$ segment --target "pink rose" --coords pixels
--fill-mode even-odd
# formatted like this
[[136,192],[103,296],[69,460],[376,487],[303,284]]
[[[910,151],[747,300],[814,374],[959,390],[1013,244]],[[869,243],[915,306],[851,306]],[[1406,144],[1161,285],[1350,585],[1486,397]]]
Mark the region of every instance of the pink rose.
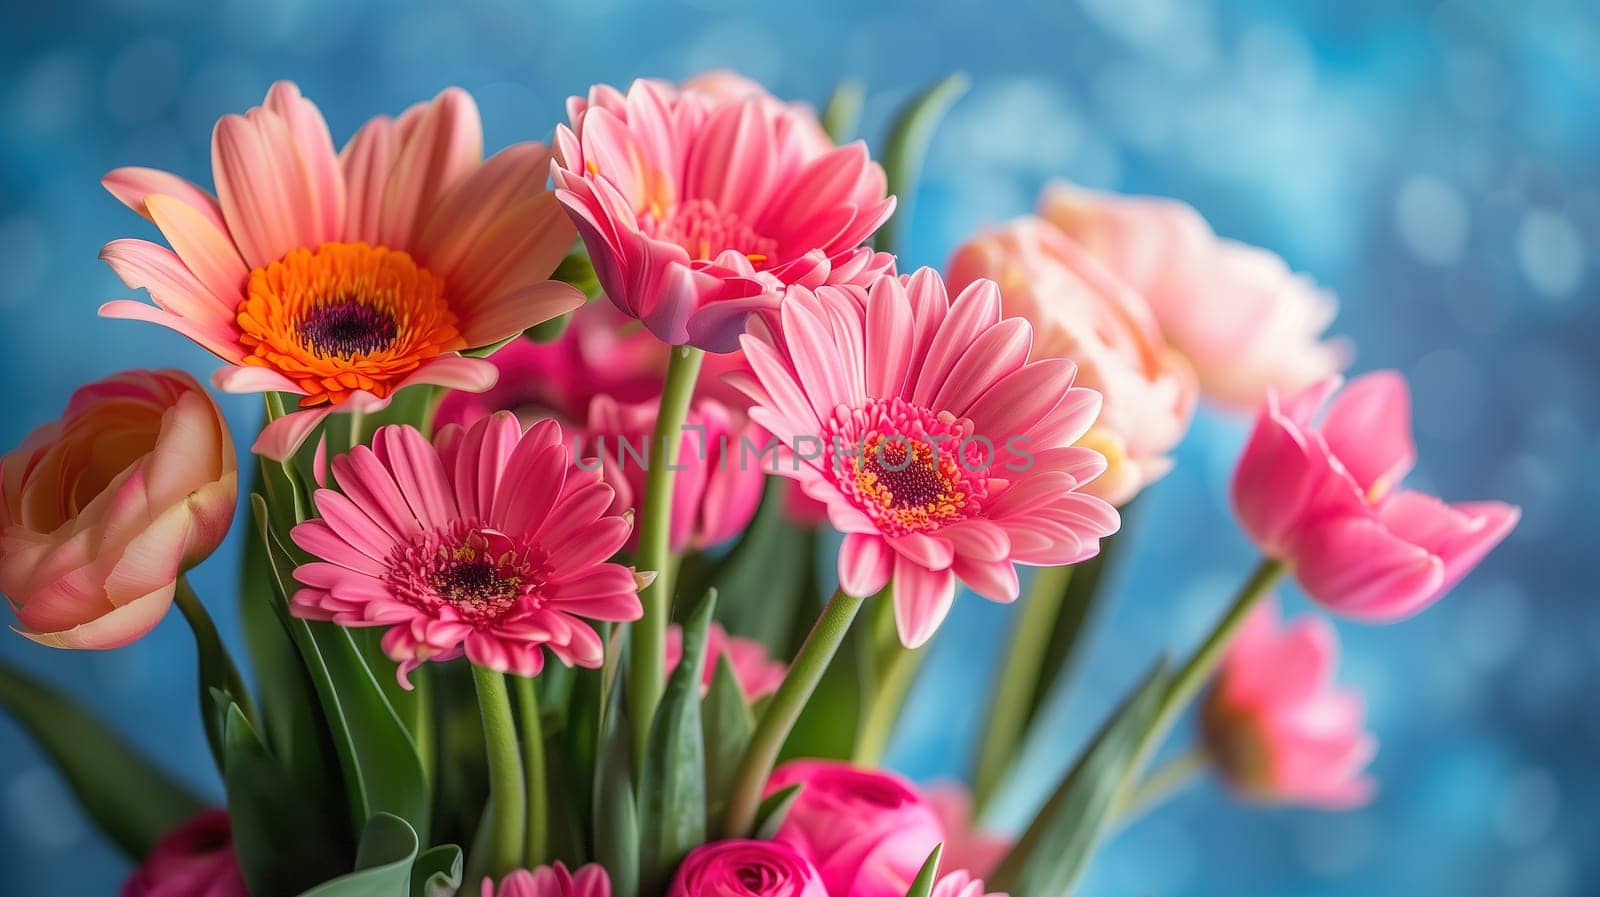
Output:
[[1300,390],[1345,368],[1349,353],[1344,343],[1320,339],[1338,311],[1335,299],[1270,251],[1219,237],[1192,207],[1172,199],[1117,195],[1059,183],[1047,188],[1039,201],[1039,213],[1095,255],[1150,303],[1167,341],[1186,356],[1196,370],[1203,393],[1220,402],[1251,409],[1260,404],[1269,386],[1285,393]]
[[79,388],[59,420],[43,425],[0,461],[0,588],[17,612],[21,634],[39,643],[60,648],[110,649],[128,644],[151,630],[171,607],[178,575],[207,557],[223,539],[232,520],[237,498],[237,461],[229,433],[216,405],[193,378],[181,371],[132,370]]
[[831,897],[902,897],[935,846],[945,838],[937,815],[910,783],[893,774],[833,761],[797,760],[782,765],[769,780],[768,794],[798,783],[802,788],[778,831],[777,839],[793,845],[817,867]]
[[225,811],[216,808],[197,815],[162,838],[142,864],[125,882],[119,897],[249,897],[232,845],[229,818]]
[[532,870],[523,869],[515,870],[502,878],[497,888],[491,879],[483,879],[480,897],[611,897],[611,887],[608,874],[602,865],[590,863],[571,873],[564,864],[558,861],[552,865],[542,866]]
[[1037,217],[1024,217],[970,240],[956,251],[949,264],[948,286],[954,291],[984,277],[999,284],[1005,315],[1024,317],[1034,326],[1033,358],[1065,358],[1077,363],[1076,385],[1100,391],[1104,403],[1093,428],[1079,442],[1106,456],[1108,470],[1083,489],[1114,504],[1126,503],[1143,487],[1168,472],[1172,463],[1167,454],[1187,433],[1197,396],[1196,377],[1188,362],[1165,341],[1149,305],[1096,258],[1058,228]]
[[792,847],[779,841],[727,840],[704,844],[691,851],[682,862],[668,892],[668,897],[831,897],[813,864]]

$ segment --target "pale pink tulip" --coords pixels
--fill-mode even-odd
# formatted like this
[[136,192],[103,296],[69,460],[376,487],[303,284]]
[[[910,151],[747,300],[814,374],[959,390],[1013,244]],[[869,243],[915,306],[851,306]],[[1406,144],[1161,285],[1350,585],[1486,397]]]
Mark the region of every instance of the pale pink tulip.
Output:
[[[1009,897],[1004,892],[988,892],[983,881],[968,870],[958,869],[939,878],[932,889],[930,897]],[[951,864],[941,859],[941,868],[946,868]]]
[[708,842],[690,851],[680,865],[666,897],[838,897],[826,888],[818,872],[804,856],[788,844],[779,841],[735,840]]
[[958,290],[983,277],[999,284],[1005,315],[1025,317],[1034,327],[1033,357],[1069,358],[1078,365],[1077,384],[1100,392],[1104,400],[1098,420],[1081,442],[1107,457],[1108,471],[1083,489],[1120,506],[1171,468],[1169,453],[1188,430],[1197,394],[1196,376],[1186,360],[1166,344],[1147,302],[1056,226],[1036,217],[1022,217],[997,230],[978,235],[957,250],[948,266],[949,289]]
[[751,418],[774,436],[777,454],[771,471],[797,481],[807,495],[826,504],[832,527],[845,534],[838,560],[839,582],[850,596],[872,596],[892,579],[895,617],[901,641],[910,648],[926,643],[949,612],[958,579],[987,599],[1009,603],[1019,594],[1015,564],[1064,565],[1088,559],[1120,524],[1116,508],[1082,490],[1105,470],[1105,456],[1077,444],[1095,421],[1101,402],[1097,391],[1073,386],[1075,365],[1064,358],[1029,359],[1031,328],[1025,318],[1002,319],[999,289],[987,279],[974,282],[952,301],[937,273],[926,268],[909,277],[882,276],[868,289],[853,286],[791,287],[780,310],[755,321],[742,343],[751,372],[728,375],[752,400]]
[[233,848],[229,816],[224,810],[216,809],[199,814],[164,836],[122,886],[119,897],[250,897]]
[[[1415,461],[1408,386],[1397,372],[1381,371],[1356,378],[1340,392],[1340,379],[1331,379],[1285,401],[1271,390],[1234,475],[1231,498],[1241,525],[1266,555],[1287,561],[1306,593],[1332,612],[1367,622],[1388,622],[1414,615],[1441,597],[1511,531],[1520,516],[1519,508],[1499,502],[1473,502],[1450,505],[1422,493],[1396,488]],[[1323,415],[1318,413],[1337,391]]]
[[[753,517],[761,497],[766,476],[754,457],[759,445],[752,425],[713,399],[693,401],[683,428],[675,464],[672,515],[669,538],[672,549],[702,548],[723,543],[744,529]],[[616,490],[615,512],[638,511],[642,504],[650,466],[666,463],[659,446],[652,444],[659,403],[653,400],[624,406],[608,396],[599,396],[590,403],[584,455],[602,459],[608,484]]]
[[558,861],[553,864],[532,869],[518,869],[504,876],[497,887],[491,879],[485,878],[481,886],[481,897],[612,897],[610,880],[605,868],[595,863],[587,864],[572,872],[562,863]]
[[232,521],[237,499],[237,459],[226,425],[212,399],[184,372],[135,370],[118,374],[77,389],[60,419],[37,428],[0,462],[0,588],[18,615],[20,634],[51,647],[101,649],[120,647],[140,638],[162,620],[173,600],[178,575],[207,557],[223,539]]
[[776,839],[792,845],[818,869],[830,897],[902,897],[935,846],[944,841],[944,831],[935,812],[912,784],[889,772],[856,767],[837,761],[793,760],[776,769],[768,783],[768,795],[793,785],[802,786],[777,832]]
[[1337,636],[1327,620],[1310,616],[1280,628],[1276,601],[1269,599],[1251,612],[1232,641],[1202,711],[1204,742],[1214,768],[1237,793],[1256,800],[1340,809],[1363,805],[1371,799],[1376,786],[1363,772],[1376,750],[1376,740],[1364,730],[1365,709],[1359,693],[1333,687],[1338,650]]
[[762,95],[734,101],[703,90],[681,90],[662,82],[639,80],[624,94],[604,84],[568,102],[571,125],[558,127],[552,172],[558,196],[576,223],[608,298],[665,342],[732,352],[749,312],[776,307],[786,284],[854,283],[892,268],[893,259],[860,245],[887,219],[894,207],[883,172],[860,142],[837,148],[816,145],[814,120]]
[[546,649],[564,664],[595,668],[603,662],[602,640],[587,621],[631,621],[641,614],[634,571],[607,560],[624,546],[632,524],[628,518],[608,512],[614,494],[595,471],[576,466],[559,423],[545,419],[525,432],[512,414],[501,412],[467,427],[442,427],[431,443],[411,426],[384,426],[374,434],[371,447],[358,446],[330,462],[337,489],[318,489],[313,498],[320,517],[297,525],[290,534],[297,545],[318,560],[297,566],[293,575],[303,586],[290,601],[294,615],[354,627],[388,627],[380,643],[405,687],[410,670],[427,661],[444,661],[465,655],[472,664],[529,677],[542,671]]
[[322,114],[291,82],[277,82],[259,107],[220,119],[214,132],[211,157],[217,196],[175,175],[144,168],[117,168],[102,181],[109,192],[159,227],[172,248],[129,238],[106,244],[100,255],[130,287],[148,289],[155,306],[123,299],[101,307],[105,316],[151,321],[185,335],[226,362],[212,382],[228,392],[281,392],[299,397],[299,409],[268,424],[252,449],[280,461],[292,454],[322,420],[335,411],[376,411],[386,406],[396,391],[417,383],[481,392],[495,384],[495,365],[461,351],[492,345],[582,304],[582,292],[548,278],[570,248],[574,231],[546,184],[551,151],[537,143],[518,143],[484,161],[478,110],[469,95],[454,87],[398,116],[371,119],[337,154]]
[[[746,698],[753,701],[776,690],[786,675],[787,667],[782,663],[770,659],[763,644],[753,639],[729,635],[719,623],[712,622],[708,630],[706,656],[701,678],[702,691],[709,689],[714,678],[719,659],[726,656],[732,668],[734,676]],[[668,628],[664,653],[668,674],[676,668],[682,657],[682,633],[680,625],[674,624]]]
[[1218,237],[1194,209],[1178,200],[1117,195],[1057,182],[1046,189],[1039,202],[1039,214],[1079,242],[1148,301],[1168,342],[1187,356],[1197,372],[1202,390],[1217,401],[1253,410],[1271,387],[1283,393],[1296,392],[1345,368],[1349,353],[1343,342],[1322,342],[1322,335],[1337,313],[1337,301],[1307,278],[1293,272],[1281,258],[1261,248]]

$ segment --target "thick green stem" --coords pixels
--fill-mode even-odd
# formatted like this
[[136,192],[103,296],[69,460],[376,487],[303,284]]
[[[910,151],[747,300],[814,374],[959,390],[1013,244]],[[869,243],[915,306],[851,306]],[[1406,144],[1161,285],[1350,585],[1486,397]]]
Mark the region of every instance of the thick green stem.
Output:
[[771,699],[752,736],[736,773],[731,793],[724,834],[733,838],[747,837],[752,828],[764,788],[783,745],[844,639],[864,600],[847,595],[841,589],[831,598],[794,659],[784,680]]
[[249,690],[223,644],[214,622],[185,575],[180,575],[176,581],[174,599],[190,627],[196,642],[198,659],[202,718],[209,719],[212,715],[208,710],[213,704],[208,690],[213,683],[225,683],[231,697],[253,724],[260,725]]
[[900,642],[894,619],[892,584],[874,596],[871,622],[872,686],[867,697],[852,759],[858,766],[879,766],[904,703],[925,653],[922,649],[907,649]]
[[993,798],[1013,760],[1027,724],[1028,714],[1038,687],[1056,620],[1073,574],[1073,566],[1039,568],[1020,610],[1000,678],[991,702],[991,711],[984,731],[974,775],[974,813],[981,814]]
[[[1140,742],[1123,784],[1123,791],[1130,792],[1167,733],[1215,671],[1233,637],[1250,612],[1267,594],[1286,569],[1282,562],[1268,558],[1262,560],[1212,631],[1175,675],[1157,711],[1153,723]],[[1130,796],[1118,803],[1129,805]]]
[[685,423],[703,355],[700,349],[684,346],[672,349],[652,439],[643,502],[638,524],[639,545],[635,563],[640,570],[656,572],[655,580],[639,594],[643,610],[641,618],[632,625],[627,693],[635,766],[641,769],[654,713],[664,686],[664,644],[673,593],[670,536],[675,476]]
[[479,703],[486,749],[490,795],[488,807],[482,824],[488,829],[475,840],[480,849],[469,864],[469,881],[479,881],[483,876],[499,877],[520,866],[525,845],[526,801],[524,774],[517,733],[504,675],[474,664],[472,670]]
[[1123,792],[1113,815],[1114,823],[1119,826],[1130,825],[1144,814],[1177,794],[1192,784],[1209,769],[1210,759],[1201,748],[1193,748],[1158,767],[1131,789]]
[[516,681],[523,765],[526,780],[527,812],[523,866],[531,869],[544,864],[547,850],[549,808],[548,803],[543,731],[536,683],[533,679],[519,677]]

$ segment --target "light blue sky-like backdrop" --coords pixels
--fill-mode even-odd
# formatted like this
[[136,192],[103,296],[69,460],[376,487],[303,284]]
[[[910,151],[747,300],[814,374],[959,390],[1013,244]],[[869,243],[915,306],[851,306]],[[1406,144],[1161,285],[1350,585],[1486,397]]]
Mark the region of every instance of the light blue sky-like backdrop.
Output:
[[[1526,507],[1522,527],[1462,588],[1420,619],[1385,629],[1345,625],[1345,677],[1369,694],[1383,795],[1371,808],[1348,814],[1247,810],[1205,785],[1125,832],[1094,866],[1082,893],[1288,897],[1340,894],[1572,897],[1600,892],[1600,707],[1597,703],[1600,468],[1600,183],[1600,14],[1585,0],[1275,3],[1258,0],[1020,0],[1011,3],[716,0],[633,8],[616,0],[400,2],[93,0],[69,3],[4,2],[0,54],[0,444],[7,447],[57,412],[78,383],[127,367],[177,365],[206,374],[209,356],[166,330],[94,317],[98,303],[128,293],[94,255],[107,239],[152,232],[98,188],[98,176],[121,163],[160,166],[209,184],[208,132],[217,116],[256,104],[273,78],[292,78],[323,107],[339,141],[366,119],[460,84],[479,100],[490,147],[548,136],[567,96],[596,83],[736,66],[784,95],[819,101],[842,75],[865,80],[869,135],[912,90],[957,67],[976,84],[939,133],[916,204],[906,264],[938,264],[972,228],[1026,211],[1046,178],[1179,196],[1197,205],[1222,233],[1273,248],[1342,296],[1336,331],[1358,344],[1357,370],[1397,366],[1413,379],[1422,462],[1413,482],[1453,498],[1503,497]],[[1226,512],[1225,483],[1244,425],[1207,413],[1195,425],[1176,472],[1150,492],[1079,689],[1053,711],[1021,779],[1037,794],[1161,645],[1190,645],[1253,560]],[[85,697],[168,765],[216,792],[191,699],[192,644],[176,615],[140,644],[108,654],[63,654],[4,638],[0,650]],[[112,894],[126,869],[81,818],[59,780],[11,722],[0,717],[0,894]],[[961,771],[1007,610],[965,597],[939,643],[892,760],[921,779]],[[235,644],[234,540],[195,576]],[[223,402],[244,444],[260,407],[251,398]]]

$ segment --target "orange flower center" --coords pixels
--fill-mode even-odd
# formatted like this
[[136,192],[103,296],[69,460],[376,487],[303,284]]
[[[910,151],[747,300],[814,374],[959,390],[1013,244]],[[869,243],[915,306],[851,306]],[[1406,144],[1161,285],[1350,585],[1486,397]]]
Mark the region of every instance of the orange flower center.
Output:
[[241,344],[251,351],[243,363],[267,367],[285,376],[306,391],[300,405],[340,404],[358,389],[384,399],[427,359],[465,348],[455,316],[444,297],[444,281],[414,262],[407,253],[362,243],[325,243],[313,250],[299,247],[280,260],[250,272],[245,298],[236,311]]

